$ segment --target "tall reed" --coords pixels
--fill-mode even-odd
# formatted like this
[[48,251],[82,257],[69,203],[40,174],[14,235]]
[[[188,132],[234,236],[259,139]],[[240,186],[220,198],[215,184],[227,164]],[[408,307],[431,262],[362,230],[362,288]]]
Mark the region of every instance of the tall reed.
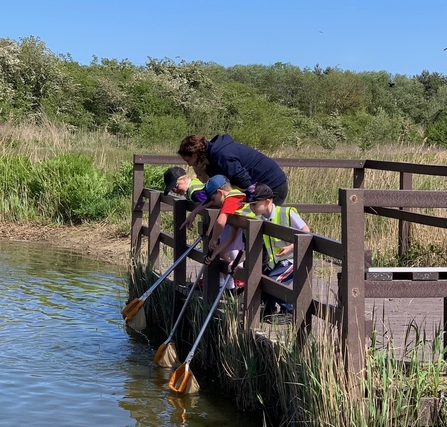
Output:
[[[207,370],[218,382],[223,392],[233,401],[239,410],[247,411],[264,410],[266,426],[286,426],[383,427],[428,425],[443,425],[442,421],[447,414],[442,403],[447,389],[444,379],[446,370],[445,351],[440,327],[429,339],[423,326],[413,321],[408,325],[402,346],[397,347],[393,340],[379,337],[376,327],[365,355],[365,369],[354,376],[349,376],[339,347],[340,338],[337,325],[331,324],[329,317],[313,317],[311,333],[302,338],[293,324],[283,325],[262,325],[257,331],[244,331],[238,298],[226,295],[198,349],[192,364],[195,374]],[[158,314],[150,317],[152,326],[166,329],[171,322],[172,284],[168,283],[160,287],[157,296],[148,301],[148,312]],[[185,348],[179,350],[184,357],[194,342],[209,308],[199,299],[190,308],[184,320],[181,335]],[[436,398],[435,412],[427,416],[424,398]],[[139,280],[145,280],[145,274],[138,274]]]

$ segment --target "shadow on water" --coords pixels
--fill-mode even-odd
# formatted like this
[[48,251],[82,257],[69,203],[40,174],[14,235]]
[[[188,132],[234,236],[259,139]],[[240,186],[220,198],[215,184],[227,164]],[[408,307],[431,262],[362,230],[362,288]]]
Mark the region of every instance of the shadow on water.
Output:
[[40,244],[0,241],[0,400],[2,404],[0,426],[25,425],[29,427],[136,426],[193,427],[243,425],[249,427],[261,424],[237,413],[228,401],[201,393],[195,396],[174,396],[167,385],[172,374],[172,370],[160,368],[152,362],[155,350],[146,340],[127,334],[120,312],[127,298],[127,291],[123,272],[110,266]]

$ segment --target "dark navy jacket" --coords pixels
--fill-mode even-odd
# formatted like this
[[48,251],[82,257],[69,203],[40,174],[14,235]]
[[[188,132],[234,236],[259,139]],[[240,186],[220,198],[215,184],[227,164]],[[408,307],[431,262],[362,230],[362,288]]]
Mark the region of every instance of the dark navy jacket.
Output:
[[227,134],[223,135],[216,135],[212,140],[208,142],[206,150],[206,156],[210,164],[206,166],[206,171],[209,176],[221,174],[227,177],[232,185],[244,189],[257,182],[263,183],[274,189],[283,184],[286,180],[286,175],[274,160],[251,147],[234,141],[230,135]]

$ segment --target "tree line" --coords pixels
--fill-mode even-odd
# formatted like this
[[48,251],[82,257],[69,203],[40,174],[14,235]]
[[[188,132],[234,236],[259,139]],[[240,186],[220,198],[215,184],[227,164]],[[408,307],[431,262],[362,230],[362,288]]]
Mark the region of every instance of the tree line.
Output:
[[382,143],[396,142],[447,145],[447,76],[426,70],[415,76],[393,75],[385,71],[354,72],[333,67],[302,68],[288,63],[240,65],[225,67],[215,63],[151,58],[141,67],[128,61],[93,57],[89,65],[81,65],[69,55],[55,55],[40,38],[31,36],[17,41],[5,38],[0,39],[0,122],[39,122],[43,117],[74,130],[103,130],[124,138],[129,138],[144,149],[156,144],[177,143],[187,134],[198,133],[211,137],[218,133],[230,133],[237,140],[258,148],[278,148],[285,144],[317,144],[331,150],[341,143],[354,144],[365,150]]

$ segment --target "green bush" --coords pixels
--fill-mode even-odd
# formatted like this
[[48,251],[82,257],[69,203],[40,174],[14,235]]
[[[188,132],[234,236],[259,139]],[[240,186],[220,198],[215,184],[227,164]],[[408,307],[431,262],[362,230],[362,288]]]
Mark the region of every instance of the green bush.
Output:
[[110,186],[105,174],[93,165],[93,159],[83,154],[64,154],[47,159],[35,167],[32,181],[29,185],[39,213],[43,216],[55,221],[71,223],[78,223],[90,220],[97,221],[106,218],[113,209],[111,201],[105,197],[110,191]]
[[145,176],[144,181],[146,187],[162,191],[165,187],[163,175],[169,166],[162,165],[160,166],[152,166],[149,168],[146,167],[145,172]]
[[111,179],[112,181],[112,186],[111,190],[109,194],[110,197],[121,197],[123,196],[131,198],[133,187],[133,163],[125,161],[122,162],[118,171],[112,175]]
[[144,117],[140,126],[139,134],[137,138],[138,145],[142,147],[148,147],[154,144],[173,143],[173,142],[178,143],[188,134],[188,125],[184,116],[173,116],[167,115],[165,116],[152,116]]
[[228,131],[236,141],[243,143],[262,150],[273,150],[283,146],[281,145],[288,142],[295,136],[294,127],[294,118],[297,113],[294,109],[288,108],[278,103],[269,102],[266,97],[257,95],[254,90],[249,91],[247,88],[241,88],[239,109],[238,114],[239,119],[235,125]]
[[[125,161],[121,163],[119,171],[112,175],[111,180],[112,181],[111,190],[108,196],[111,197],[127,197],[131,198],[133,187],[133,163]],[[144,185],[148,188],[154,189],[162,191],[165,187],[163,175],[165,171],[170,167],[167,165],[162,165],[156,166],[152,165],[145,167]]]
[[373,116],[369,114],[365,111],[357,111],[354,113],[350,112],[341,116],[343,126],[346,131],[347,135],[346,136],[348,141],[352,143],[357,143],[360,139],[361,135],[364,133],[365,129],[372,120]]
[[435,144],[445,146],[447,146],[447,112],[443,111],[437,115],[432,123],[428,125],[426,133],[427,141],[431,144]]
[[394,141],[398,141],[402,131],[402,124],[399,117],[391,117],[382,109],[380,108],[367,124],[361,137],[361,140],[359,144],[360,148],[364,149],[368,149],[378,143],[385,143]]

